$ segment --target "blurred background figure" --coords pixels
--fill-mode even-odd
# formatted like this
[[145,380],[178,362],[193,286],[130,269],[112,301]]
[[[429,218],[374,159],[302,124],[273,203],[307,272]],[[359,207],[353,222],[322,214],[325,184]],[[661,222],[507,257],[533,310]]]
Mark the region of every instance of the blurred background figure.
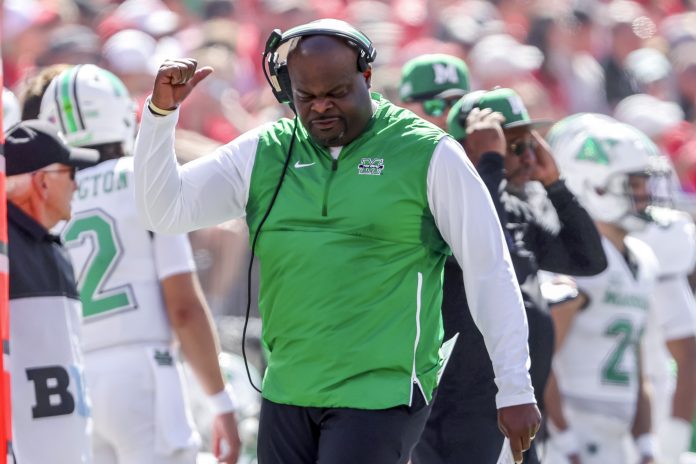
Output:
[[643,47],[630,52],[627,56],[625,62],[626,69],[636,86],[637,93],[642,93],[647,94],[662,100],[669,100],[674,98],[674,77],[671,63],[662,51],[651,47]]
[[584,112],[605,112],[609,110],[606,99],[604,71],[595,57],[597,28],[594,9],[589,7],[583,9],[579,7],[571,8],[565,3],[545,4],[538,5],[530,19],[527,42],[539,48],[543,55],[543,61],[534,74],[539,83],[548,91],[550,103],[553,109],[552,117],[559,118],[569,113]]
[[685,114],[685,119],[693,124],[696,119],[696,40],[681,43],[672,50],[672,60],[675,73],[678,103],[680,104]]
[[447,115],[453,104],[462,96],[470,90],[470,80],[468,68],[463,60],[453,56],[442,54],[430,54],[417,57],[407,62],[402,68],[399,95],[403,106],[442,129],[447,129]]
[[642,47],[645,40],[653,37],[656,32],[656,26],[652,20],[645,15],[645,11],[639,3],[629,0],[612,0],[603,9],[601,13],[608,23],[608,31],[609,46],[601,61],[605,76],[605,90],[608,103],[611,109],[622,99],[632,94],[639,92],[638,84],[627,68],[626,60],[630,53]]
[[481,38],[487,35],[505,32],[505,25],[497,8],[494,3],[480,0],[466,0],[461,2],[452,2],[440,10],[432,8],[434,14],[437,14],[437,20],[435,36],[446,43],[456,44],[460,51],[457,55],[465,60],[472,48]]
[[497,86],[502,87],[512,87],[521,81],[534,79],[533,72],[539,69],[543,61],[543,54],[536,46],[523,44],[509,34],[493,34],[482,37],[473,47],[468,56],[468,62],[471,66],[474,79],[474,88],[483,89],[491,89]]
[[52,30],[47,39],[47,47],[37,59],[35,64],[39,67],[43,67],[61,63],[74,64],[100,64],[102,60],[101,45],[98,35],[90,28],[86,26],[74,24],[59,25],[59,26]]
[[623,99],[619,102],[614,110],[613,114],[616,119],[633,126],[640,130],[660,146],[662,146],[665,135],[676,128],[683,120],[684,114],[679,105],[673,102],[667,101],[655,96],[640,93],[642,94],[634,94]]
[[129,92],[138,102],[142,102],[151,90],[146,83],[154,77],[158,64],[162,59],[158,52],[157,41],[150,35],[142,31],[134,29],[124,29],[112,35],[104,42],[103,49],[104,67],[119,76]]

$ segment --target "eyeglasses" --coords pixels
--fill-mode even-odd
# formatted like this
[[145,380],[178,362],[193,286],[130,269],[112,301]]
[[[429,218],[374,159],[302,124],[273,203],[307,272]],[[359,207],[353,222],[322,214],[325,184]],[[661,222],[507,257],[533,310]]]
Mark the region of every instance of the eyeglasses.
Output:
[[76,168],[74,167],[67,167],[65,168],[56,169],[50,170],[41,170],[36,172],[39,172],[52,173],[69,172],[70,179],[74,181],[76,176]]
[[522,141],[515,142],[508,144],[508,149],[518,157],[523,155],[529,150],[535,151],[536,147],[536,141],[532,140],[520,140]]
[[421,103],[423,110],[427,115],[435,117],[439,117],[443,115],[453,106],[457,99],[431,99],[429,100],[423,100]]

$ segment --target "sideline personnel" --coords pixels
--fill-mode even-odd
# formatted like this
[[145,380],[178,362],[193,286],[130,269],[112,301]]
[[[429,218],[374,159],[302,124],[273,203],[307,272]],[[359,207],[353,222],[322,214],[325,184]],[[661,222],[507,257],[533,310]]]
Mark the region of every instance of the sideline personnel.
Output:
[[521,298],[501,229],[488,193],[460,146],[441,130],[369,91],[374,53],[370,40],[345,22],[325,19],[287,31],[279,42],[288,44],[287,67],[273,70],[282,77],[279,96],[287,97],[298,111],[295,120],[283,119],[250,131],[210,155],[179,168],[172,147],[179,105],[212,68],[197,69],[194,60],[166,61],[159,69],[135,149],[136,196],[143,216],[154,230],[173,233],[211,225],[245,214],[252,238],[263,225],[256,252],[261,264],[260,306],[264,340],[271,352],[264,382],[259,441],[259,463],[406,463],[427,418],[441,363],[438,353],[442,339],[441,309],[443,264],[451,249],[463,269],[471,310],[489,345],[499,391],[497,398],[501,427],[510,438],[517,461],[536,433],[540,420],[528,372],[527,328]]
[[49,124],[31,119],[11,127],[6,134],[5,150],[9,248],[10,358],[14,458],[19,463],[58,462],[86,464],[92,462],[90,437],[91,415],[84,381],[80,326],[81,305],[70,261],[58,238],[48,231],[60,221],[71,217],[71,197],[76,188],[75,168],[91,166],[97,162],[98,154],[95,150],[69,148]]

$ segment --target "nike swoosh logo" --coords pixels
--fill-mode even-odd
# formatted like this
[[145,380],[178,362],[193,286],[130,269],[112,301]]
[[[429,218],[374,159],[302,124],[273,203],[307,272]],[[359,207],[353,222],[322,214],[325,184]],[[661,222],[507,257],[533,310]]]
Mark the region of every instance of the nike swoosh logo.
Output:
[[296,168],[302,168],[311,166],[315,164],[315,162],[310,163],[306,164],[302,164],[298,161],[297,161],[294,166]]

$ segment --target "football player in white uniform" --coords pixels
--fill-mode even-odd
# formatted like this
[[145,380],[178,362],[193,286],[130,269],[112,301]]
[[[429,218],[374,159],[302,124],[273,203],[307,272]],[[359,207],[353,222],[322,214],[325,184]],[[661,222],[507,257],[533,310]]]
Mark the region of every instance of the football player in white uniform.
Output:
[[[649,245],[656,255],[660,266],[659,278],[654,293],[655,312],[648,322],[643,344],[644,372],[652,386],[652,417],[659,444],[659,464],[678,464],[682,453],[688,451],[691,439],[691,423],[696,407],[696,338],[696,303],[687,278],[693,269],[696,258],[696,237],[694,223],[688,214],[676,210],[660,207],[651,207],[648,212],[651,220],[646,228],[634,235]],[[676,380],[670,367],[672,359],[676,365],[677,371]]]
[[[552,313],[557,331],[557,349],[553,365],[554,375],[546,394],[550,441],[544,461],[550,464],[575,463],[629,463],[624,440],[632,434],[639,450],[641,464],[654,462],[655,440],[651,432],[648,398],[643,389],[639,344],[651,307],[651,300],[658,274],[658,260],[646,244],[627,234],[643,229],[648,221],[645,210],[649,203],[649,180],[656,171],[658,158],[654,144],[636,129],[606,117],[584,114],[585,120],[562,121],[551,133],[550,141],[562,175],[566,176],[568,185],[595,220],[603,239],[603,246],[608,262],[608,268],[597,276],[571,278],[578,296],[554,306]],[[555,285],[544,285],[545,293]]]
[[[689,286],[688,276],[692,271],[696,262],[696,228],[691,217],[683,212],[653,204],[645,210],[648,221],[644,229],[631,233],[648,244],[655,254],[659,263],[659,274],[653,297],[655,308],[648,320],[642,347],[644,373],[651,385],[652,423],[658,439],[658,463],[663,464],[676,464],[680,462],[680,456],[689,449],[692,427],[690,420],[696,411],[696,372],[693,368],[696,363],[696,302]],[[568,137],[572,131],[582,130],[588,122],[600,120],[611,121],[609,117],[598,115],[578,115],[564,119],[563,130],[554,130],[550,137]],[[668,205],[671,195],[669,182],[657,183],[658,204]],[[656,162],[660,171],[672,171],[668,160],[661,156]],[[676,379],[671,368],[673,359],[677,369]]]
[[97,148],[100,153],[100,164],[79,173],[77,179],[78,188],[73,199],[73,216],[63,229],[61,235],[72,257],[84,310],[83,324],[86,371],[93,401],[95,464],[189,464],[195,462],[199,441],[187,407],[179,363],[171,353],[172,343],[175,337],[216,413],[213,425],[213,448],[221,463],[235,463],[240,449],[231,393],[225,386],[218,362],[218,343],[208,310],[197,280],[187,235],[167,236],[148,232],[139,220],[134,200],[131,157],[123,157],[133,144],[135,129],[135,106],[122,82],[113,74],[94,65],[79,65],[68,69],[54,78],[42,98],[40,117],[57,125],[71,145]]

